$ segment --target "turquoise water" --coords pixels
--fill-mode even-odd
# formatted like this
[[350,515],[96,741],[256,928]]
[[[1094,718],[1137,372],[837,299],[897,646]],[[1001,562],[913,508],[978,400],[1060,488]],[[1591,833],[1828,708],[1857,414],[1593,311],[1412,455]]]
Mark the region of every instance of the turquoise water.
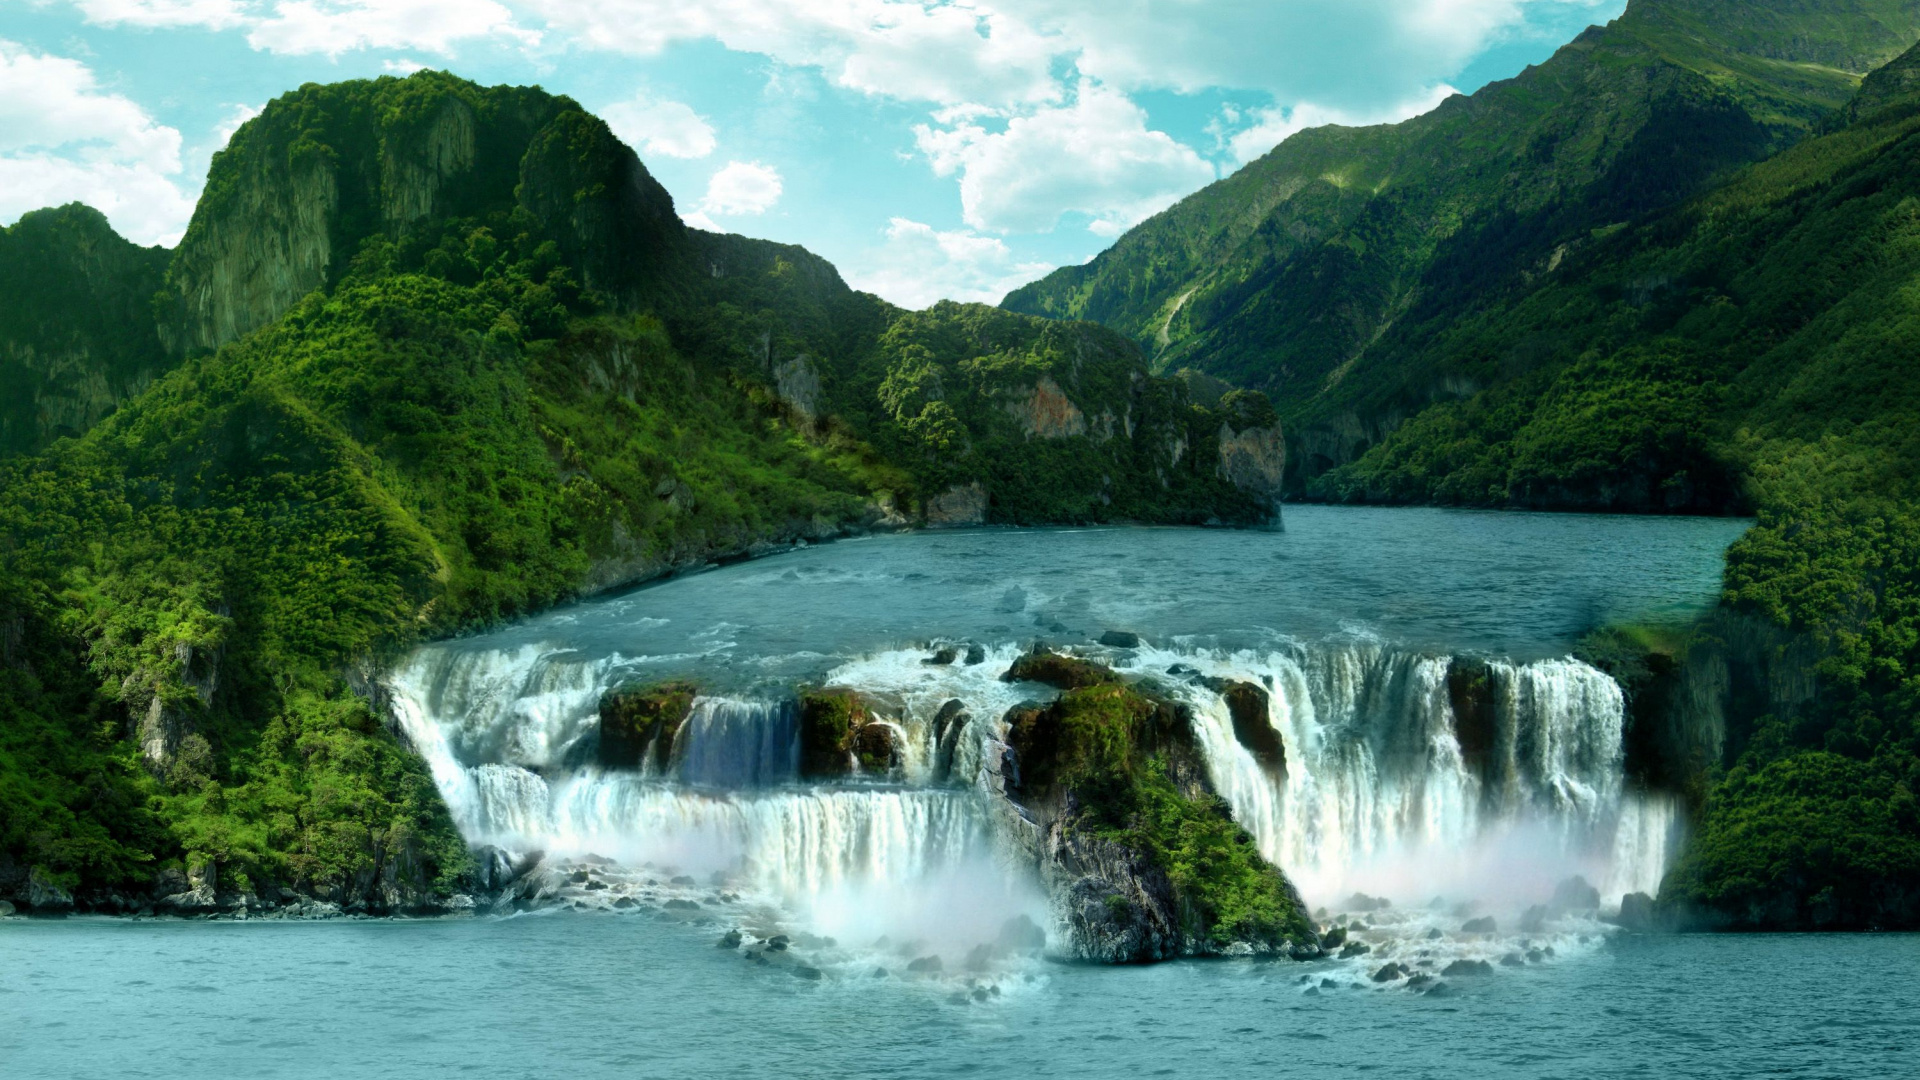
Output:
[[885,535],[825,545],[687,576],[615,597],[590,600],[449,647],[481,650],[562,645],[585,659],[614,653],[644,659],[648,673],[688,673],[706,682],[816,676],[834,661],[936,637],[1074,644],[1115,628],[1136,631],[1157,642],[1230,649],[1272,647],[1276,641],[1368,633],[1402,648],[1501,655],[1521,660],[1564,655],[1584,632],[1614,621],[1685,621],[1717,600],[1724,551],[1751,523],[1743,519],[1508,513],[1431,509],[1301,506],[1288,509],[1285,533],[1159,528],[980,530]]
[[984,1004],[953,1005],[946,990],[895,978],[810,982],[745,963],[692,928],[646,920],[559,914],[502,919],[298,924],[8,920],[0,928],[0,1074],[12,1077],[326,1077],[359,1078],[1136,1076],[1247,1077],[1863,1077],[1913,1075],[1920,1058],[1920,936],[1618,938],[1547,965],[1485,980],[1441,1001],[1398,991],[1337,989],[1306,995],[1298,979],[1351,976],[1340,966],[1220,961],[1113,970],[1037,963]]
[[[1920,997],[1920,937],[1626,939],[1575,916],[1527,939],[1465,933],[1464,913],[1498,913],[1504,926],[1578,870],[1609,894],[1651,887],[1670,855],[1673,805],[1621,786],[1618,690],[1597,671],[1560,660],[1583,632],[1610,620],[1683,619],[1710,606],[1738,521],[1295,507],[1284,535],[1167,529],[988,531],[879,536],[731,566],[563,609],[495,632],[423,649],[393,674],[394,701],[470,840],[547,853],[545,907],[527,914],[412,921],[0,921],[0,1077],[431,1077],[1436,1076],[1863,1076],[1911,1064]],[[1244,823],[1319,905],[1361,889],[1413,907],[1376,917],[1376,955],[1433,966],[1553,944],[1551,959],[1446,980],[1452,997],[1375,988],[1364,960],[1306,965],[1235,960],[1108,970],[1016,956],[969,976],[958,959],[1011,915],[1036,909],[993,824],[996,718],[1036,688],[1001,682],[999,672],[1035,637],[1072,645],[1117,628],[1141,633],[1147,644],[1106,654],[1124,672],[1162,676],[1177,665],[1267,684],[1294,778],[1279,788],[1226,735],[1207,746],[1210,773]],[[791,775],[791,719],[777,697],[805,678],[899,694],[912,767],[884,782],[807,785]],[[1519,763],[1501,790],[1520,793],[1511,807],[1485,801],[1457,755],[1423,753],[1452,725],[1438,652],[1511,657],[1495,676],[1516,689],[1513,724],[1578,751]],[[604,773],[591,766],[598,696],[624,679],[673,673],[696,677],[714,698],[667,776]],[[950,775],[927,774],[928,719],[953,698],[977,716]],[[790,933],[793,947],[761,966],[713,943],[731,925],[762,942]],[[932,638],[984,643],[982,664],[925,665]],[[908,957],[938,948],[949,959],[942,977],[906,977]],[[1204,722],[1225,723],[1210,690],[1179,683]]]

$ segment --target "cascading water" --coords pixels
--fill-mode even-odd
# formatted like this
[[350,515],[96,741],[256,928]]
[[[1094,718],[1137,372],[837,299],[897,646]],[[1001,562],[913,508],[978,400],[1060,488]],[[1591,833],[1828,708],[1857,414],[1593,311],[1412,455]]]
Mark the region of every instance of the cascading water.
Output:
[[[1609,903],[1632,891],[1655,891],[1676,846],[1679,815],[1672,797],[1629,790],[1623,774],[1623,694],[1608,676],[1578,661],[1475,662],[1401,652],[1373,643],[1230,654],[1153,652],[1138,658],[1142,668],[1181,666],[1203,677],[1258,683],[1270,691],[1267,722],[1279,733],[1287,753],[1284,771],[1264,767],[1236,737],[1226,700],[1200,683],[1178,684],[1178,692],[1190,702],[1215,785],[1270,860],[1284,868],[1309,898],[1330,903],[1357,891],[1408,901],[1438,896],[1520,908],[1552,895],[1556,882],[1577,874],[1593,882]],[[1460,702],[1462,673],[1470,683],[1468,701]]]
[[994,828],[994,807],[976,781],[990,729],[970,721],[949,735],[948,771],[933,775],[940,756],[930,710],[915,708],[897,726],[906,761],[901,784],[855,779],[835,787],[801,784],[796,708],[785,699],[697,698],[674,741],[672,759],[662,771],[603,771],[592,762],[600,695],[630,677],[635,667],[618,656],[588,661],[569,651],[528,647],[510,651],[425,648],[389,680],[397,718],[428,763],[460,829],[470,842],[521,855],[532,852],[652,868],[681,880],[724,882],[769,903],[817,933],[888,936],[958,948],[993,939],[1009,918],[1045,914],[1029,882],[1010,871]]

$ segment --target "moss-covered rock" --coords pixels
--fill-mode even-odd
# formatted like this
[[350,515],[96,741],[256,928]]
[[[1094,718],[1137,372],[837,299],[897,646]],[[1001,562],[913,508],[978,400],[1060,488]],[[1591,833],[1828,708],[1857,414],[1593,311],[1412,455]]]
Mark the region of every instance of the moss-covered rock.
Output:
[[599,705],[599,737],[598,760],[601,767],[611,769],[664,769],[672,760],[674,741],[698,694],[698,687],[690,682],[677,681],[658,684],[620,687],[604,694]]
[[1074,956],[1105,962],[1139,962],[1224,952],[1241,945],[1271,955],[1301,947],[1317,951],[1318,937],[1297,894],[1281,872],[1262,858],[1251,836],[1233,820],[1228,806],[1212,793],[1184,707],[1111,680],[1070,690],[1052,704],[1019,706],[1006,717],[1014,767],[1008,776],[1009,794],[1022,804],[1042,831],[1042,872],[1064,909]]
[[801,770],[803,777],[817,780],[858,774],[886,776],[900,765],[902,750],[893,718],[899,711],[861,692],[842,687],[807,690],[800,694]]
[[1002,677],[1005,682],[1037,682],[1063,690],[1071,690],[1120,681],[1116,674],[1101,664],[1081,658],[1055,652],[1043,646],[1036,646],[1033,650],[1019,657]]

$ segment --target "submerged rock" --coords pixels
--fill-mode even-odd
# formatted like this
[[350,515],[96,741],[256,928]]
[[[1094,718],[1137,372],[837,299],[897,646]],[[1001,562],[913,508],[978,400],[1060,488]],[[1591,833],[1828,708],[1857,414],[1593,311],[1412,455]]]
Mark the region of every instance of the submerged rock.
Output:
[[968,666],[978,666],[986,661],[986,651],[983,645],[977,644],[971,644],[967,646],[964,658],[964,664]]
[[1497,921],[1491,916],[1484,916],[1469,920],[1462,925],[1461,932],[1466,933],[1497,933]]
[[909,962],[907,969],[910,973],[919,974],[936,974],[941,972],[944,966],[941,958],[937,955],[930,955],[915,959]]
[[1410,970],[1395,962],[1389,962],[1373,972],[1371,976],[1372,981],[1376,983],[1382,983],[1394,981],[1406,977]]
[[724,934],[717,943],[717,947],[725,949],[734,949],[741,946],[743,939],[743,934],[737,929],[733,929]]
[[1052,651],[1043,646],[1036,646],[1033,650],[1019,657],[1002,677],[1003,681],[1014,682],[1026,681],[1042,683],[1064,691],[1119,682],[1119,676],[1101,664]]
[[1450,977],[1471,976],[1489,976],[1494,974],[1494,968],[1489,962],[1482,960],[1461,959],[1451,962],[1440,974]]
[[1339,959],[1351,959],[1371,952],[1371,948],[1367,943],[1356,941],[1348,941],[1341,949],[1338,955]]
[[922,661],[922,663],[931,666],[952,666],[960,656],[958,650],[951,646],[944,646],[937,649],[933,654]]

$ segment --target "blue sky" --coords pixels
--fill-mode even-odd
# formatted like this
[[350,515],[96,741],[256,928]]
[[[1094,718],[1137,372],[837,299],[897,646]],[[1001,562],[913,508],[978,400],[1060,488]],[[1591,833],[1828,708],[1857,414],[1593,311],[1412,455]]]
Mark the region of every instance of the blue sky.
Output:
[[1087,260],[1126,228],[1250,160],[1306,125],[1396,121],[1544,59],[1586,25],[1617,17],[1623,0],[683,0],[0,0],[0,224],[36,207],[81,199],[103,209],[123,233],[143,243],[174,243],[184,229],[211,154],[267,100],[300,84],[444,68],[483,83],[534,83],[578,99],[633,144],[693,225],[802,244],[836,262],[850,283],[914,308],[943,297],[989,301],[1054,267]]

